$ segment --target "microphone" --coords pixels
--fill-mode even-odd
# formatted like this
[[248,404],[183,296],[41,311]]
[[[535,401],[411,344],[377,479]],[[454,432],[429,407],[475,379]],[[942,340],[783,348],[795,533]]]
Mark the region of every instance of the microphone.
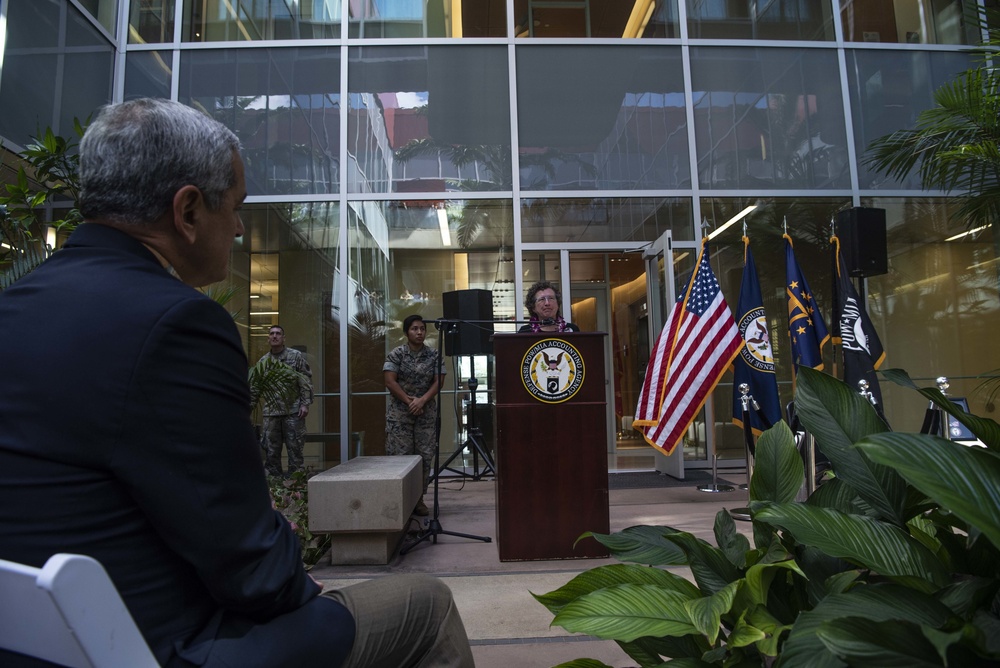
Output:
[[551,318],[546,318],[541,321],[541,325],[544,326],[550,326],[555,324],[555,320]]

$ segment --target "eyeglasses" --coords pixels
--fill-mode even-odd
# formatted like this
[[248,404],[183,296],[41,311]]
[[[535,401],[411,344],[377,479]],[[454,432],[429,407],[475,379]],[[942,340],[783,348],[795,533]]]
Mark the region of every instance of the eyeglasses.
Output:
[[536,304],[548,302],[556,302],[557,298],[554,296],[543,296],[535,299],[534,302]]

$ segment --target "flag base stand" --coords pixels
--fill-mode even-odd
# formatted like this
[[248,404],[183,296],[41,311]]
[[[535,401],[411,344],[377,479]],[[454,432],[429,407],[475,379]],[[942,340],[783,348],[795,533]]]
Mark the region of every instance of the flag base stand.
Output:
[[750,509],[747,507],[740,508],[735,508],[728,511],[731,517],[736,520],[745,521],[750,521],[751,519]]
[[731,492],[736,490],[734,486],[726,484],[719,485],[718,482],[717,470],[718,454],[713,455],[712,478],[713,482],[709,485],[702,485],[697,487],[698,491],[713,493]]

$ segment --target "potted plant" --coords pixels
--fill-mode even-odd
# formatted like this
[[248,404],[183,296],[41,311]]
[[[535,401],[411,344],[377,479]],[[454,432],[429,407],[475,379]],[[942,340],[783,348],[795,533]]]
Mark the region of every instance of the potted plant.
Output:
[[[670,527],[636,526],[611,535],[585,534],[581,539],[597,539],[625,564],[602,566],[583,573],[553,592],[535,597],[555,615],[553,625],[615,641],[640,666],[730,666],[976,666],[1000,663],[1000,425],[962,411],[934,388],[917,388],[903,371],[889,370],[884,376],[916,390],[968,427],[987,447],[968,447],[933,435],[891,432],[865,400],[836,378],[802,367],[798,373],[796,404],[801,420],[833,463],[834,476],[801,504],[793,500],[803,481],[803,465],[789,428],[780,422],[758,440],[750,491],[754,546],[737,529],[727,511],[718,513],[714,527],[717,546]],[[603,663],[582,658],[561,666],[597,668]],[[689,566],[693,582],[662,567]]]

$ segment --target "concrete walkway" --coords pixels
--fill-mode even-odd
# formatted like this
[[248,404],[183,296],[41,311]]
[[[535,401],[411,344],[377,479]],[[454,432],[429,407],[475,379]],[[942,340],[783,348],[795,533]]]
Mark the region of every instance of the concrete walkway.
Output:
[[[452,590],[467,629],[478,668],[521,668],[550,667],[577,658],[593,658],[615,668],[622,668],[636,665],[613,641],[604,641],[568,633],[561,628],[549,626],[553,616],[529,594],[546,593],[560,587],[580,572],[602,564],[619,563],[613,559],[591,559],[515,562],[500,562],[497,550],[495,524],[495,486],[492,480],[474,481],[443,481],[439,487],[439,519],[442,530],[492,538],[491,542],[441,534],[435,543],[428,539],[385,566],[331,566],[325,561],[315,567],[311,573],[330,588],[392,573],[427,573],[443,578]],[[619,531],[633,525],[666,525],[692,533],[714,544],[713,526],[718,510],[746,507],[747,492],[709,493],[699,491],[695,482],[679,482],[669,487],[610,490],[611,531]],[[719,474],[732,484],[746,482],[743,474]],[[736,522],[739,530],[750,537],[752,531],[748,522]]]

